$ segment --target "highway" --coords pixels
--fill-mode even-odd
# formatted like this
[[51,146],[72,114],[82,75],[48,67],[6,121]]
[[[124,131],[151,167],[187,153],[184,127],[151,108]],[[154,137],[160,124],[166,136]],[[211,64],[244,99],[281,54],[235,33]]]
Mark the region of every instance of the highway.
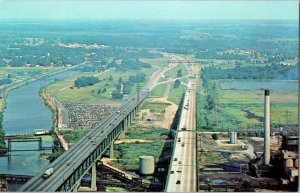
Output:
[[[91,131],[84,137],[61,156],[51,163],[48,167],[44,169],[19,189],[19,191],[36,191],[53,192],[57,190],[60,186],[81,164],[100,144],[104,140],[106,139],[109,134],[113,131],[115,127],[119,125],[130,112],[135,108],[137,104],[144,100],[148,96],[149,92],[142,90],[144,91],[140,91],[139,102],[136,95],[128,100],[128,101],[115,111],[103,120]],[[54,168],[54,172],[48,179],[44,179],[42,176],[46,169],[52,167]]]
[[[167,68],[161,69],[156,72],[150,77],[150,81],[145,86],[146,90],[140,91],[139,98],[138,102],[137,95],[127,100],[127,102],[100,122],[97,126],[62,155],[50,164],[29,181],[25,184],[18,190],[23,192],[28,191],[32,192],[35,191],[52,192],[57,191],[64,182],[75,172],[81,166],[84,161],[88,159],[91,154],[98,148],[103,141],[107,139],[109,134],[113,132],[118,125],[122,123],[126,116],[140,103],[146,99],[149,94],[149,90],[153,88],[158,81],[161,76],[168,70],[175,67],[178,64],[174,62],[174,63],[169,64]],[[47,180],[42,177],[46,169],[51,168],[52,166],[54,168],[54,172]],[[178,60],[177,56],[170,55],[169,57],[172,59]],[[71,190],[75,186],[70,184],[71,187],[67,187],[67,191]],[[105,146],[107,148],[110,146],[106,143]],[[80,178],[79,180],[76,179],[78,184],[80,182]],[[87,169],[91,168],[90,164]]]
[[174,144],[173,154],[171,159],[170,164],[169,172],[165,189],[166,192],[197,192],[197,176],[196,147],[196,79],[190,79],[183,103],[182,112]]

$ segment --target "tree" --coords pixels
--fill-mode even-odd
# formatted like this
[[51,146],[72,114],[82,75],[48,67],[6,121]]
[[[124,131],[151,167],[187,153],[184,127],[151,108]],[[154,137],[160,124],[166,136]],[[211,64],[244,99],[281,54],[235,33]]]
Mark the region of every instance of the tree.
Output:
[[80,77],[76,79],[74,83],[75,87],[79,87],[78,88],[82,87],[91,86],[99,82],[99,79],[95,77],[92,76],[88,77],[83,76],[85,77]]
[[182,77],[182,69],[179,69],[177,72],[177,77]]
[[118,82],[121,84],[123,82],[122,77],[120,77]]
[[113,76],[111,74],[109,77],[109,81],[112,81],[113,80]]
[[114,90],[111,95],[112,95],[112,98],[115,99],[122,99],[124,96],[125,95],[119,92],[121,91],[117,90]]
[[174,84],[174,88],[178,88],[180,85],[181,83],[177,78]]

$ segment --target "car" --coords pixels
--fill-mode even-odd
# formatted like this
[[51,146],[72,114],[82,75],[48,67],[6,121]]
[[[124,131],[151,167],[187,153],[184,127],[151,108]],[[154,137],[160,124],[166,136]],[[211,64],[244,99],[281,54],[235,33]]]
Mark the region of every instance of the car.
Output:
[[66,163],[67,166],[69,166],[73,163],[71,162]]
[[181,128],[182,131],[186,131],[186,128]]
[[174,171],[171,171],[170,174],[174,174]]
[[181,146],[184,147],[184,143],[182,143]]
[[183,162],[179,161],[178,160],[178,164],[181,164]]
[[174,158],[174,161],[177,161],[177,158]]
[[177,179],[176,184],[180,184],[181,183],[179,179],[178,181]]

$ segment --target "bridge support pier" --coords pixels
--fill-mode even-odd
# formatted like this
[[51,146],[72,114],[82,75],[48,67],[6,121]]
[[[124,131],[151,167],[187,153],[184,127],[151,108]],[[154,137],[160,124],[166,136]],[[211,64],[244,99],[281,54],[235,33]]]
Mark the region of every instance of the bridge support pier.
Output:
[[91,174],[92,172],[92,176],[90,177],[92,177],[91,182],[91,190],[93,191],[97,191],[96,180],[96,162],[92,167],[91,171],[92,170]]
[[124,131],[120,134],[119,139],[124,139],[126,137],[126,133],[128,128],[128,123],[126,122],[128,122],[127,118],[125,118],[122,123],[123,130]]
[[91,187],[80,187],[80,182],[77,187],[73,189],[73,192],[95,192],[97,191],[96,180],[96,163],[94,163],[91,169]]
[[110,146],[109,156],[112,160],[114,156],[114,149],[113,142]]

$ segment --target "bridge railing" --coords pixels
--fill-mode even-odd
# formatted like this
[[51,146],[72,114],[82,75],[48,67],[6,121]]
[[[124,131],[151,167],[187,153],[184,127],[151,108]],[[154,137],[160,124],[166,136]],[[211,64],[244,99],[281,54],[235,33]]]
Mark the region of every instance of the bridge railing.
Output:
[[185,93],[182,99],[183,103],[182,101],[182,106],[179,108],[181,108],[180,111],[179,121],[177,127],[177,131],[175,132],[176,134],[174,138],[173,144],[173,148],[171,157],[169,166],[167,176],[166,182],[165,191],[168,189],[169,183],[170,174],[172,169],[172,165],[174,158],[175,148],[177,143],[178,137],[178,132],[181,128],[180,127],[182,119],[182,115],[183,109],[185,102],[186,92],[187,92],[185,89]]

